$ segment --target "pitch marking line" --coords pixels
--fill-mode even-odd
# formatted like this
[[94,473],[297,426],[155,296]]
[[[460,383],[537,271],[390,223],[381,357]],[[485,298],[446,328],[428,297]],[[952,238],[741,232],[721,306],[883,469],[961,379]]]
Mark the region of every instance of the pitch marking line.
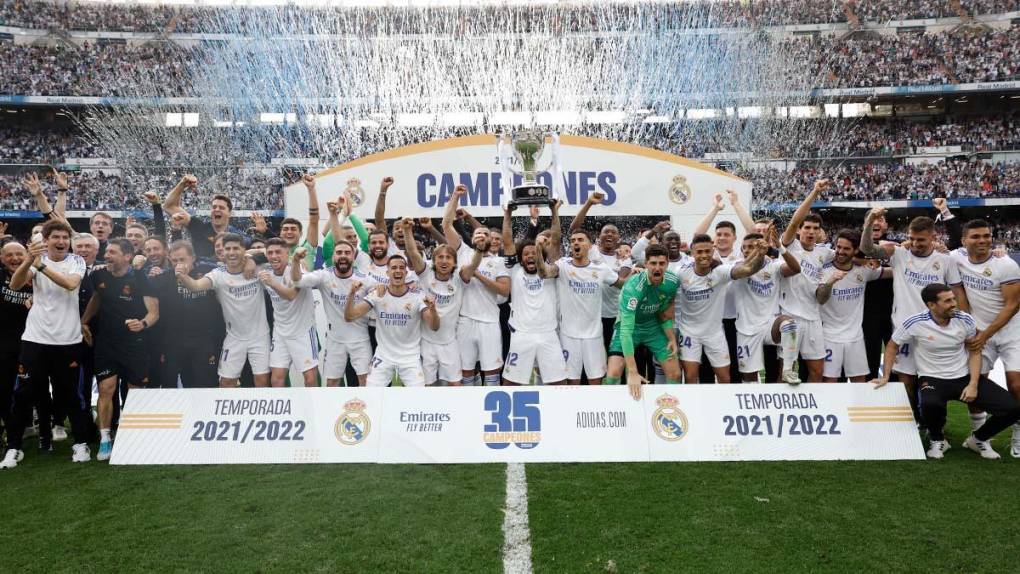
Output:
[[503,525],[504,539],[503,556],[504,574],[529,574],[533,572],[532,566],[529,521],[528,516],[528,499],[525,467],[523,463],[508,463],[506,474],[506,494],[505,513]]

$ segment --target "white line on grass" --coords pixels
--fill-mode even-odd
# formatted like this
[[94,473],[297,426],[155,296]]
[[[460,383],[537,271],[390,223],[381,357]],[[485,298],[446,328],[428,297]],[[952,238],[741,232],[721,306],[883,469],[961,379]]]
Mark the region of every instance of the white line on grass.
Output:
[[528,514],[528,500],[525,467],[523,463],[508,463],[506,474],[506,492],[505,515],[503,525],[504,539],[503,556],[504,574],[532,574],[530,534]]

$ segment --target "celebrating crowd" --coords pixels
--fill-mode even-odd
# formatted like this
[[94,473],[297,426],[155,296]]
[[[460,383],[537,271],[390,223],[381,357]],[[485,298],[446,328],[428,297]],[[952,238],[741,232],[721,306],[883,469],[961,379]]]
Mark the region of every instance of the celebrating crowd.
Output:
[[[98,460],[110,458],[119,406],[133,388],[236,388],[245,378],[257,387],[286,386],[292,367],[302,374],[291,386],[382,386],[578,384],[625,384],[636,399],[645,383],[745,383],[802,381],[888,383],[893,373],[906,385],[919,422],[931,437],[927,456],[940,459],[949,446],[942,431],[949,399],[969,403],[973,433],[962,445],[988,459],[999,458],[989,439],[1013,424],[1012,456],[1020,458],[1020,319],[1020,265],[993,250],[993,225],[979,218],[961,225],[942,198],[934,202],[947,236],[940,242],[935,221],[924,215],[910,220],[906,242],[890,238],[884,210],[871,210],[861,223],[827,236],[811,206],[833,182],[818,179],[784,228],[771,219],[754,220],[735,192],[727,192],[739,222],[715,221],[727,201],[723,193],[693,230],[673,230],[662,220],[626,246],[615,223],[589,230],[588,213],[602,208],[600,194],[592,194],[564,232],[555,202],[546,227],[534,205],[524,234],[514,234],[513,208],[505,207],[501,228],[486,228],[459,205],[468,188],[458,185],[438,226],[428,218],[386,220],[386,196],[395,179],[382,180],[372,224],[359,219],[348,193],[327,202],[328,220],[320,234],[320,204],[313,175],[302,177],[309,198],[308,229],[295,219],[283,219],[276,234],[260,219],[254,237],[231,225],[232,201],[226,193],[213,196],[208,220],[185,210],[182,199],[198,189],[198,179],[186,174],[161,201],[156,191],[143,195],[156,213],[154,230],[133,222],[117,237],[109,214],[96,212],[86,232],[77,233],[66,223],[64,207],[39,199],[46,220],[27,239],[6,237],[2,250],[2,330],[0,336],[0,407],[8,444],[0,468],[12,469],[24,458],[23,432],[37,410],[41,449],[48,450],[70,420],[74,462],[91,461],[92,427],[99,433]],[[997,359],[1004,362],[1008,391],[986,378]],[[86,385],[94,376],[99,388],[97,415],[93,421]],[[327,327],[317,331],[313,289],[320,293]],[[40,180],[31,174],[24,182],[38,198],[42,193]],[[58,172],[53,183],[66,194],[72,183]]]

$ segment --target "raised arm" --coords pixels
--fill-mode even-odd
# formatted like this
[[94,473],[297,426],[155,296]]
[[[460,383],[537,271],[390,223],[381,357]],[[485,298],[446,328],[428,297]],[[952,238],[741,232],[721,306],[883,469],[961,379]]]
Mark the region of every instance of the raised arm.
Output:
[[708,213],[699,221],[694,230],[692,236],[707,233],[712,223],[718,214],[720,212],[724,209],[723,196],[717,193],[712,207]]
[[381,182],[380,189],[375,208],[375,223],[376,229],[387,233],[387,226],[385,220],[385,215],[386,195],[388,190],[392,185],[394,181],[393,177],[385,177]]
[[467,187],[462,184],[458,184],[455,188],[444,209],[444,215],[441,223],[442,231],[448,245],[455,250],[459,249],[462,242],[460,235],[453,227],[453,223],[456,218],[456,214],[460,200],[467,192]]
[[876,219],[885,215],[886,210],[883,208],[876,208],[869,210],[866,216],[862,232],[859,249],[865,256],[880,259],[888,259],[892,254],[895,249],[895,244],[884,244],[876,245],[873,240],[873,227]]
[[296,287],[301,280],[303,273],[301,263],[307,255],[307,250],[303,247],[298,247],[291,256],[290,275],[291,280]]
[[801,268],[800,261],[784,248],[780,250],[784,262],[780,269],[781,274],[785,277],[791,277],[801,272]]
[[268,269],[264,269],[258,272],[258,277],[260,281],[265,287],[274,291],[282,298],[289,301],[296,299],[298,292],[297,288],[280,283],[273,279],[273,273]]
[[603,203],[604,195],[600,192],[596,192],[590,195],[572,220],[568,229],[568,233],[572,234],[583,227],[583,224],[588,212],[592,206]]
[[742,203],[736,191],[731,189],[726,190],[730,204],[734,209],[742,225],[747,233],[754,231],[755,227],[754,221],[747,209]]
[[823,179],[815,182],[811,191],[805,198],[795,211],[781,237],[781,246],[789,246],[796,238],[797,231],[811,210],[813,204],[820,194],[831,185],[831,180]]
[[835,284],[846,276],[846,272],[839,269],[835,269],[831,276],[817,287],[815,293],[815,299],[820,305],[824,305],[830,299],[832,290]]
[[[562,251],[561,228],[561,222],[559,214],[559,210],[563,202],[562,200],[557,200],[550,205],[551,212],[549,258],[554,261],[560,258]],[[544,250],[539,253],[544,253]]]
[[431,217],[421,217],[418,221],[421,228],[426,231],[436,244],[446,244],[447,242],[446,238],[443,232],[439,231],[432,223]]
[[319,204],[317,196],[315,177],[307,173],[301,178],[308,192],[308,224],[306,234],[306,241],[313,247],[318,246],[319,218]]
[[167,235],[166,232],[166,224],[163,211],[159,197],[155,192],[149,191],[143,193],[143,197],[148,201],[153,213],[153,235],[165,239]]
[[53,174],[55,183],[57,187],[57,199],[53,209],[53,213],[54,217],[66,222],[67,193],[69,188],[68,177],[66,173],[58,172],[54,169]]
[[487,238],[485,237],[479,237],[477,242],[473,245],[472,259],[466,264],[461,265],[459,271],[462,280],[467,284],[473,278],[485,255]]
[[513,208],[507,205],[504,209],[504,215],[502,225],[502,234],[504,254],[507,258],[516,255],[516,247],[513,241],[511,217]]
[[[351,288],[347,298],[344,313],[345,321],[352,322],[362,317],[370,311],[372,307],[371,303],[365,300],[356,301],[356,296],[358,292],[362,287],[362,283],[358,281],[352,281]],[[385,286],[379,284],[378,288],[385,290]]]
[[211,279],[207,276],[197,279],[190,277],[184,270],[184,265],[177,265],[175,271],[177,282],[188,290],[194,292],[201,292],[209,290],[213,287]]
[[190,214],[181,207],[181,197],[185,190],[190,189],[194,189],[197,185],[197,178],[190,174],[185,174],[170,192],[165,199],[163,203],[163,210],[173,218],[176,214],[182,214],[185,216],[182,222],[182,227],[187,227],[190,220]]
[[932,200],[934,206],[939,212],[939,216],[941,220],[945,225],[948,237],[947,242],[947,249],[952,250],[959,249],[962,245],[962,226],[959,220],[950,210],[945,198],[936,198]]
[[417,243],[414,239],[413,233],[414,219],[406,218],[394,223],[394,227],[398,226],[402,226],[405,239],[405,251],[412,268],[414,272],[420,276],[425,270],[426,265],[422,256],[417,247]]
[[559,268],[555,265],[551,265],[545,261],[545,258],[541,255],[551,242],[551,239],[547,239],[545,236],[541,236],[536,239],[536,247],[538,254],[536,261],[539,275],[544,278],[554,278],[558,276]]
[[425,295],[424,300],[425,308],[421,311],[422,317],[425,321],[428,327],[433,331],[438,331],[440,327],[440,318],[435,305],[435,298],[431,295]]
[[764,266],[765,260],[765,255],[767,251],[767,246],[763,240],[757,240],[751,257],[745,260],[731,270],[731,278],[735,280],[752,276],[756,273]]

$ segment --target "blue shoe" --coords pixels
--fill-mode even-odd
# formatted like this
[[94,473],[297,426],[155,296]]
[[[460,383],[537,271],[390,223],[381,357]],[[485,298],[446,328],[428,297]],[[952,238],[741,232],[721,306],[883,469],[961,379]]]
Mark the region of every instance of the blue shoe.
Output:
[[112,452],[112,441],[102,441],[99,446],[99,450],[96,459],[99,461],[105,461],[110,459]]

